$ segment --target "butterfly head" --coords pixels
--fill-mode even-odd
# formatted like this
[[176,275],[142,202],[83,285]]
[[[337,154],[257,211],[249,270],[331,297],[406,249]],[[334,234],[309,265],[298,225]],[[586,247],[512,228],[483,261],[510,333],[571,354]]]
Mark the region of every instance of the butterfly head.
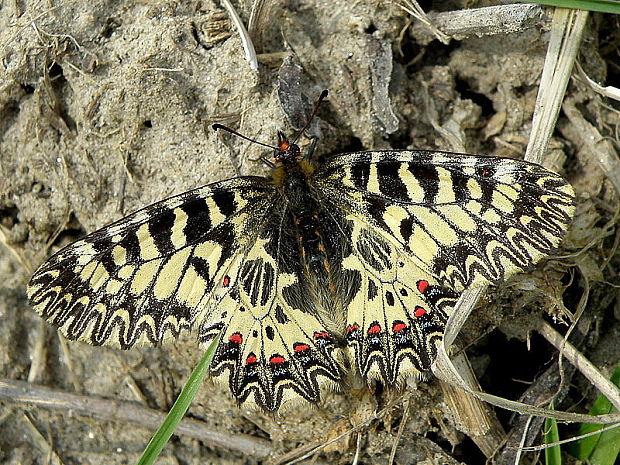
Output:
[[278,141],[277,146],[273,148],[275,153],[272,158],[268,159],[269,165],[272,169],[271,178],[275,185],[281,187],[305,184],[303,180],[311,177],[315,170],[314,164],[306,157],[302,156],[300,147],[294,142],[290,142],[286,135],[282,131],[278,131]]
[[315,103],[312,113],[308,117],[304,126],[300,129],[292,142],[289,141],[287,137],[282,131],[278,131],[278,142],[274,159],[276,163],[290,164],[292,162],[297,163],[305,174],[310,175],[313,171],[309,162],[312,156],[317,139],[315,136],[305,159],[301,157],[301,151],[299,147],[296,143],[313,120],[317,113],[322,102],[328,95],[328,90],[323,90]]
[[275,148],[276,153],[273,160],[277,163],[279,162],[284,163],[288,161],[295,161],[301,156],[301,152],[300,148],[297,144],[289,142],[288,138],[282,131],[278,131],[278,143],[276,149]]

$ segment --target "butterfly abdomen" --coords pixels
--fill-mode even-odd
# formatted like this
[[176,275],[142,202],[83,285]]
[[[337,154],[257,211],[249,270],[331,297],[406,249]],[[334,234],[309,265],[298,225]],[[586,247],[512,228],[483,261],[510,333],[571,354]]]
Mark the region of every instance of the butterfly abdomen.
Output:
[[337,338],[343,334],[346,300],[343,296],[342,287],[343,276],[342,263],[345,251],[342,246],[345,224],[336,225],[334,217],[325,210],[333,210],[333,206],[322,197],[315,187],[313,177],[316,167],[314,163],[300,156],[284,156],[276,169],[277,175],[272,178],[274,183],[279,182],[278,189],[286,204],[285,217],[281,223],[281,237],[290,237],[289,247],[295,248],[301,285],[299,299],[305,302],[312,312],[328,329],[330,333]]
[[294,216],[294,222],[297,229],[297,237],[300,249],[301,258],[306,267],[309,271],[318,275],[328,274],[330,269],[329,261],[327,259],[325,246],[323,240],[322,234],[319,228],[319,221],[318,212],[314,209],[299,210]]

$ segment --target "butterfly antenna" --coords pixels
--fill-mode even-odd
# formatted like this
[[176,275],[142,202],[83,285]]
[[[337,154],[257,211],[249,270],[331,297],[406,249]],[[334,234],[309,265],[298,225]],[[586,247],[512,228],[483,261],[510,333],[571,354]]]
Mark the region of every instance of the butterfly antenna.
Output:
[[216,131],[220,129],[228,132],[248,141],[274,150],[278,150],[278,148],[261,142],[255,140],[243,135],[236,131],[226,126],[217,123],[212,125],[212,129]]
[[328,95],[328,90],[323,90],[320,95],[315,104],[312,112],[306,123],[300,131],[293,141],[293,143],[296,143],[303,133],[309,126],[314,118],[322,102]]

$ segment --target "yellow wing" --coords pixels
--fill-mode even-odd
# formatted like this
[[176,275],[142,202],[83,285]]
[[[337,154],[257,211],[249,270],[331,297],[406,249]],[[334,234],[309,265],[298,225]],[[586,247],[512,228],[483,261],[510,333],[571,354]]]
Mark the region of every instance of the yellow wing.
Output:
[[399,385],[407,378],[427,372],[436,355],[436,346],[442,339],[446,321],[463,289],[482,284],[496,284],[532,266],[543,257],[553,252],[565,234],[572,217],[574,196],[571,186],[560,176],[540,166],[516,160],[451,154],[439,152],[388,151],[355,153],[336,156],[318,169],[316,183],[324,204],[332,204],[325,211],[341,218],[340,222],[352,225],[352,251],[342,261],[343,269],[356,273],[360,278],[347,309],[346,336],[349,356],[366,381],[378,380],[389,386]]
[[509,159],[451,154],[442,152],[378,151],[353,153],[336,157],[321,167],[316,177],[325,197],[355,218],[362,218],[389,242],[403,250],[416,264],[444,285],[459,291],[477,284],[498,283],[517,273],[529,268],[543,257],[552,254],[565,234],[574,212],[574,193],[570,184],[559,175],[535,164]]

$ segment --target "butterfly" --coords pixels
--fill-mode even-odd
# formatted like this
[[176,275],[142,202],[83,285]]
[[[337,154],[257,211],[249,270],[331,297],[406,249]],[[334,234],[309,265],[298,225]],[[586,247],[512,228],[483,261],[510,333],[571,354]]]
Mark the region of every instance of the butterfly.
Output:
[[327,391],[340,388],[351,371],[368,382],[394,387],[430,371],[447,319],[463,289],[501,282],[553,253],[566,233],[574,212],[574,190],[563,177],[538,165],[519,160],[421,150],[383,150],[336,154],[319,163],[280,133],[268,177],[242,176],[210,184],[152,204],[65,247],[43,263],[30,280],[27,293],[35,310],[69,339],[127,349],[137,345],[157,345],[191,330],[203,348],[222,335],[208,371],[214,380],[228,385],[238,404],[274,412],[302,401],[319,402]]

